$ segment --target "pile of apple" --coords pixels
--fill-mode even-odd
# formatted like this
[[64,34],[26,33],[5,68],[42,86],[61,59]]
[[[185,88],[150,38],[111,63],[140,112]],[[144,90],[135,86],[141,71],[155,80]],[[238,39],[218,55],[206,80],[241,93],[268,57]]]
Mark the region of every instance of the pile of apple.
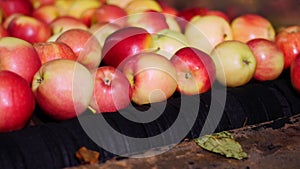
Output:
[[246,14],[231,18],[225,12],[214,10],[209,10],[204,7],[196,7],[179,11],[161,1],[148,0],[31,0],[0,0],[0,132],[5,132],[21,129],[28,123],[38,105],[46,115],[55,120],[64,120],[73,118],[82,114],[89,108],[96,113],[115,112],[125,108],[132,103],[140,105],[164,101],[171,97],[176,92],[186,95],[196,95],[209,91],[215,80],[227,87],[238,87],[246,84],[251,80],[264,81],[273,80],[279,77],[284,70],[290,69],[291,75],[291,81],[296,91],[300,91],[300,52],[300,26],[293,25],[276,30],[269,20],[257,14]]

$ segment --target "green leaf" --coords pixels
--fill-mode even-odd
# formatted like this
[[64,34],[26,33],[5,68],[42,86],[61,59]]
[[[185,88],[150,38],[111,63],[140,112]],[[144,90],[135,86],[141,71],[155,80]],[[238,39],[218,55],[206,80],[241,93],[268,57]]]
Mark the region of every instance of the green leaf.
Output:
[[242,159],[247,158],[247,155],[243,150],[240,144],[234,140],[232,134],[227,131],[223,131],[223,132],[211,134],[212,135],[206,135],[202,137],[194,139],[195,142],[201,147],[209,151],[216,153],[218,153],[227,157],[228,158],[233,158],[241,160]]

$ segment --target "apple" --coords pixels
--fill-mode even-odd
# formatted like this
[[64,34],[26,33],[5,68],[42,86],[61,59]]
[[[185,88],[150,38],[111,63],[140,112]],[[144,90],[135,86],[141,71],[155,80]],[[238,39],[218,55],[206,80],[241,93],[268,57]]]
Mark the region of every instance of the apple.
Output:
[[92,24],[92,19],[94,14],[97,9],[98,8],[90,8],[92,9],[88,9],[83,12],[80,18],[81,22],[82,21],[89,29]]
[[52,34],[58,34],[66,31],[72,29],[80,29],[87,30],[88,28],[83,22],[83,21],[77,18],[76,18],[69,16],[59,16],[50,23],[51,31],[52,29]]
[[77,61],[85,66],[91,71],[97,68],[99,65],[101,61],[101,53],[102,49],[97,39],[92,33],[87,30],[79,29],[71,29],[64,32],[57,38],[55,42],[65,43],[66,44],[72,49],[75,54],[77,58]]
[[251,49],[256,59],[256,69],[254,75],[254,79],[261,81],[274,80],[280,76],[283,70],[284,66],[284,58],[283,53],[278,47],[274,41],[271,41],[266,39],[260,38],[256,38],[258,39],[253,39],[247,42],[247,44]]
[[138,27],[126,27],[118,30],[109,35],[106,39],[104,43],[104,45],[102,49],[102,56],[104,64],[109,66],[118,67],[121,62],[126,58],[145,51],[153,50],[153,39],[150,33],[146,30],[142,28]]
[[211,89],[211,87],[215,79],[216,72],[214,63],[211,57],[206,53],[196,48],[189,47],[185,47],[180,49],[172,56],[170,60],[174,65],[176,69],[177,75],[177,82],[178,80],[177,90],[181,93],[187,95],[193,95],[200,94],[206,92]]
[[129,82],[124,73],[119,70],[111,66],[100,66],[93,75],[94,79],[94,94],[90,104],[91,107],[98,113],[115,112],[122,109],[126,108],[131,102],[131,87]]
[[80,19],[82,15],[86,10],[98,8],[102,6],[102,3],[98,0],[87,0],[89,1],[81,0],[73,0],[73,2],[72,2],[67,10],[67,11],[66,15],[69,16]]
[[153,47],[158,49],[155,52],[166,57],[166,58],[170,59],[179,49],[189,46],[188,40],[187,39],[184,34],[180,33],[182,32],[175,31],[168,29],[164,29],[152,35],[153,37],[155,47]]
[[216,71],[216,78],[218,82],[225,86],[230,87],[236,87],[244,85],[250,81],[253,77],[256,69],[256,59],[252,51],[249,46],[245,43],[235,40],[231,40],[222,42],[216,46],[213,50],[210,55],[215,63]]
[[127,22],[127,14],[125,10],[119,6],[105,4],[95,10],[94,14],[91,19],[92,24],[104,22],[108,22],[116,24],[122,27],[126,26]]
[[25,126],[30,119],[34,111],[35,107],[35,99],[32,91],[31,90],[30,86],[26,80],[20,76],[10,71],[2,70],[0,72],[0,80],[1,78],[0,85],[0,132],[8,132],[21,129]]
[[127,22],[128,26],[135,27],[140,27],[145,29],[150,33],[152,34],[165,29],[168,29],[169,27],[168,23],[167,23],[165,15],[163,13],[154,11],[145,11],[143,12],[137,13],[129,15],[127,19]]
[[121,69],[129,81],[132,88],[132,101],[138,105],[148,104],[157,102],[161,102],[166,100],[172,96],[176,90],[177,84],[177,77],[176,70],[173,64],[168,59],[161,55],[157,54],[153,52],[143,52],[127,58],[122,64],[124,64]]
[[124,8],[128,15],[129,15],[142,12],[149,11],[153,11],[162,12],[162,8],[158,2],[154,0],[142,0],[144,1],[138,0],[133,0],[129,2]]
[[106,2],[104,3],[111,5],[115,5],[121,7],[123,9],[126,7],[128,3],[132,1],[133,0],[106,0]]
[[49,25],[50,23],[58,17],[59,17],[59,13],[57,9],[54,5],[44,5],[42,6],[41,6],[36,9],[32,12],[32,16],[37,19]]
[[278,47],[280,48],[283,53],[284,57],[284,69],[288,69],[295,58],[299,55],[300,51],[300,26],[295,25],[293,26],[289,26],[285,27],[278,32],[275,38],[275,42]]
[[57,59],[48,62],[41,66],[41,67],[35,75],[32,84],[32,90],[39,106],[46,115],[56,120],[64,120],[73,118],[82,114],[88,107],[92,97],[93,91],[93,81],[92,76],[88,69],[81,64],[75,61],[67,59]]
[[2,11],[4,19],[5,18],[6,18],[13,14],[20,13],[18,14],[31,15],[32,11],[33,11],[33,7],[30,1],[31,0],[0,0],[0,10]]
[[98,40],[101,46],[104,46],[105,41],[108,36],[121,28],[120,26],[114,23],[107,23],[103,22],[101,23],[97,23],[91,26],[89,30]]
[[28,42],[18,38],[12,37],[3,37],[1,38],[0,39],[0,54],[1,52],[0,59],[0,70],[8,70],[13,72],[19,75],[25,79],[26,79],[29,84],[32,80],[34,75],[40,67],[41,66],[41,62],[37,53],[32,45]]
[[38,43],[33,44],[33,46],[37,52],[42,64],[55,59],[65,58],[66,59],[70,59],[75,61],[78,59],[73,51],[67,44],[59,42],[40,42]]
[[27,41],[31,43],[41,42],[45,42],[51,35],[51,30],[49,26],[35,18],[30,16],[21,15],[14,17],[10,22],[7,29],[7,30],[11,36],[19,38]]
[[5,29],[7,29],[10,23],[14,18],[18,16],[22,15],[24,14],[16,13],[14,14],[13,14],[9,16],[6,18],[5,19],[2,24]]
[[252,39],[258,38],[262,38],[267,39],[273,41],[275,38],[275,31],[273,26],[271,22],[266,18],[260,15],[256,14],[244,14],[234,18],[231,23],[231,27],[233,34],[233,36],[234,40],[238,40],[245,43],[246,42]]
[[292,62],[290,68],[290,75],[291,83],[294,89],[299,93],[300,93],[300,55],[299,53],[297,57],[296,55],[296,57]]
[[185,31],[185,35],[187,38],[191,46],[199,49],[209,54],[216,45],[224,41],[231,40],[233,39],[231,28],[229,23],[223,18],[219,16],[213,15],[206,15],[204,16],[197,16],[193,17],[186,27]]

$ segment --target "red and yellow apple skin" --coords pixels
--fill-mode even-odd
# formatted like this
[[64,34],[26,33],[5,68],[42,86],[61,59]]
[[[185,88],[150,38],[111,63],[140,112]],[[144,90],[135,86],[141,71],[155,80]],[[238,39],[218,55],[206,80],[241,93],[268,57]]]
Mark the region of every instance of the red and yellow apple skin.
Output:
[[173,95],[176,90],[177,84],[177,79],[176,70],[173,64],[168,59],[161,55],[157,54],[153,52],[145,52],[134,55],[128,58],[124,61],[124,65],[122,68],[123,73],[125,74],[131,85],[132,89],[132,101],[137,104],[140,105],[152,103],[165,101]]
[[299,53],[291,64],[290,69],[290,73],[291,83],[294,89],[299,93],[300,93],[300,55]]
[[129,82],[125,75],[120,70],[115,68],[111,66],[101,66],[93,73],[94,81],[94,93],[90,105],[94,110],[95,108],[96,113],[100,113],[115,112],[122,109],[126,108],[131,102],[131,95],[132,97],[131,87]]
[[41,6],[36,9],[32,12],[32,16],[37,19],[47,24],[51,24],[51,22],[57,18],[58,16],[59,18],[59,13],[57,9],[54,5],[44,5],[42,6]]
[[252,39],[259,38],[263,38],[269,40],[274,41],[275,37],[275,30],[271,22],[266,18],[260,15],[256,14],[245,14],[234,18],[231,23],[231,27],[233,35],[233,39],[236,40],[246,43],[248,41]]
[[293,61],[300,53],[300,26],[296,25],[292,26],[289,26],[284,28],[279,31],[275,38],[275,42],[279,48],[280,48],[284,55],[284,69],[288,69]]
[[211,89],[211,87],[215,79],[215,66],[213,61],[209,55],[202,51],[196,48],[188,47],[180,49],[172,56],[171,61],[175,67],[177,72],[177,78],[178,82],[177,89],[180,93],[187,95],[191,95],[200,94],[206,92]]
[[26,79],[29,84],[30,84],[32,80],[34,75],[38,70],[41,66],[41,62],[37,53],[33,46],[28,42],[18,38],[12,37],[2,37],[4,38],[0,38],[0,70],[8,70],[13,72],[19,75],[25,79]]
[[253,78],[260,81],[274,80],[280,76],[283,70],[284,66],[284,57],[282,52],[277,46],[274,41],[267,40],[265,39],[259,38],[257,39],[253,39],[247,42],[247,44],[251,49],[256,59],[256,68]]
[[32,91],[31,90],[30,86],[26,80],[20,76],[10,71],[2,70],[0,72],[0,80],[1,78],[0,85],[0,132],[9,132],[21,129],[28,123],[30,119],[33,114],[35,107],[35,99]]
[[58,120],[64,120],[73,118],[80,115],[88,108],[90,101],[92,97],[93,89],[93,81],[92,76],[88,69],[81,64],[75,61],[66,59],[56,59],[48,62],[41,66],[41,67],[35,75],[32,84],[32,90],[35,96],[37,102],[39,106],[46,115],[53,119]]
[[118,30],[107,37],[103,47],[102,53],[103,59],[104,64],[109,66],[118,67],[123,61],[125,59],[132,56],[145,51],[149,51],[153,46],[153,39],[150,33],[146,30],[142,28],[136,27],[127,27]]

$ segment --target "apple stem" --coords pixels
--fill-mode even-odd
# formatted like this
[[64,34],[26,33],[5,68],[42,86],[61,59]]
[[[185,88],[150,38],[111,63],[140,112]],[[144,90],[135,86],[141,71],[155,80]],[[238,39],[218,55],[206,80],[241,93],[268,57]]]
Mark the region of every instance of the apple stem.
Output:
[[249,63],[251,62],[246,59],[243,59],[243,63],[247,65],[251,64]]
[[95,109],[90,106],[88,106],[88,109],[94,114],[98,113],[97,112]]

